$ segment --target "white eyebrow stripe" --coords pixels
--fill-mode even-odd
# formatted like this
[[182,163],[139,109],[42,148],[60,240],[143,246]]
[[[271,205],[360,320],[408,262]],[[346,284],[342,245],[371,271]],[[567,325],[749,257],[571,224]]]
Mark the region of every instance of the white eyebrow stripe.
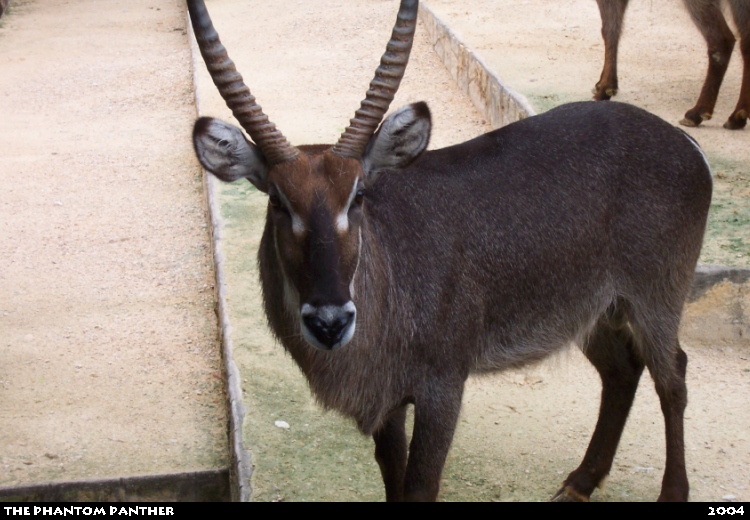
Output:
[[353,298],[355,297],[355,288],[354,284],[361,258],[362,252],[362,230],[360,226],[359,232],[358,239],[359,237],[358,244],[358,250],[357,263],[349,286],[350,292],[350,297]]
[[342,233],[348,231],[349,224],[348,213],[349,209],[356,194],[358,190],[359,184],[359,179],[355,179],[353,186],[344,209],[336,218],[336,229]]
[[281,189],[277,186],[276,186],[279,196],[283,204],[284,204],[292,219],[292,229],[294,234],[299,236],[303,234],[306,230],[305,226],[302,220],[292,209],[291,205],[289,201]]

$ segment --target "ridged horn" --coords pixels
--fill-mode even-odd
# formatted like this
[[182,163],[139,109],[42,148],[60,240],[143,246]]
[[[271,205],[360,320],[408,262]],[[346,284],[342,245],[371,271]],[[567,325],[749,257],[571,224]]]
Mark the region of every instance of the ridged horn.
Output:
[[218,90],[235,117],[258,147],[270,165],[273,165],[293,159],[300,153],[287,140],[263,112],[236,69],[234,62],[230,59],[215,30],[203,0],[186,0],[193,29],[199,48],[211,77]]
[[376,130],[393,99],[403,77],[412,47],[418,12],[419,0],[401,0],[398,16],[389,42],[366,95],[350,124],[331,151],[340,156],[360,159],[368,142]]

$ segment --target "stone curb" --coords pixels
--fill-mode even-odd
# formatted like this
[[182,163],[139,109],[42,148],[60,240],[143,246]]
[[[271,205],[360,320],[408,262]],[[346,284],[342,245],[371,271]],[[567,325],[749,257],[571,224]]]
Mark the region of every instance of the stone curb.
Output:
[[461,40],[455,34],[423,1],[419,6],[419,16],[427,30],[433,48],[458,85],[469,97],[493,128],[498,128],[536,114],[531,105],[525,97],[508,86],[494,73],[480,56]]
[[[242,430],[246,411],[242,397],[241,378],[238,368],[233,358],[232,329],[229,317],[226,311],[226,293],[227,287],[224,267],[225,261],[222,244],[224,224],[216,194],[218,181],[204,171],[203,176],[209,215],[216,281],[217,316],[219,320],[224,363],[227,381],[227,398],[230,417],[228,428],[231,461],[230,472],[231,491],[232,501],[248,502],[251,496],[252,455],[244,446]],[[196,109],[197,115],[201,116],[201,95],[197,72],[202,64],[188,13],[186,11],[186,22],[191,49]]]
[[736,284],[740,284],[744,283],[750,279],[750,269],[746,268],[740,268],[718,265],[711,265],[699,264],[696,269],[691,292],[688,297],[688,301],[692,302],[700,298],[712,287],[724,281],[729,281]]
[[77,481],[57,482],[0,487],[0,502],[106,502],[147,501],[194,502],[201,501],[222,502],[230,500],[229,468],[213,470],[104,479],[89,479]]

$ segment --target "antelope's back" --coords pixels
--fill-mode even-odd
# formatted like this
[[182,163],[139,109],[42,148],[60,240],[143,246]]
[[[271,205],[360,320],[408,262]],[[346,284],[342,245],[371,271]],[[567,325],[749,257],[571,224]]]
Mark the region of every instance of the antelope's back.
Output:
[[424,320],[451,320],[458,307],[462,318],[478,328],[514,325],[521,337],[541,322],[558,323],[562,334],[575,334],[584,319],[606,309],[617,295],[634,293],[669,277],[675,302],[685,297],[699,255],[711,197],[712,183],[710,170],[700,149],[684,132],[640,109],[626,104],[585,102],[566,105],[449,148],[427,152],[406,172],[385,174],[368,194],[368,213],[377,235],[392,254],[394,282],[403,289],[400,301],[420,308]]

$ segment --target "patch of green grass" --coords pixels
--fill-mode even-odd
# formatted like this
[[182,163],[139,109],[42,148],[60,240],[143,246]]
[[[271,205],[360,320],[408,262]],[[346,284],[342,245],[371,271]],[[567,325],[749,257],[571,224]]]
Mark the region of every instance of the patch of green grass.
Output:
[[714,184],[713,197],[700,262],[710,264],[717,264],[742,267],[750,266],[750,172],[747,165],[722,157],[708,157],[714,172]]
[[582,94],[571,95],[567,93],[553,92],[544,88],[542,84],[535,90],[528,88],[523,90],[525,95],[537,114],[541,114],[563,104],[582,101],[586,101],[590,100],[590,95]]
[[[353,423],[337,414],[325,412],[313,402],[304,377],[279,345],[273,345],[273,350],[264,352],[263,348],[252,348],[252,342],[243,343],[242,360],[246,406],[250,412],[246,417],[243,433],[252,454],[254,467],[253,483],[253,498],[257,501],[337,501],[382,500],[384,496],[379,469],[373,457],[374,444],[371,439],[360,434]],[[275,426],[275,421],[286,421],[290,426],[289,430]]]
[[11,0],[7,6],[4,12],[0,18],[0,29],[2,29],[5,21],[6,21],[11,13],[15,15],[19,13],[21,7],[26,6],[35,2],[35,0]]

